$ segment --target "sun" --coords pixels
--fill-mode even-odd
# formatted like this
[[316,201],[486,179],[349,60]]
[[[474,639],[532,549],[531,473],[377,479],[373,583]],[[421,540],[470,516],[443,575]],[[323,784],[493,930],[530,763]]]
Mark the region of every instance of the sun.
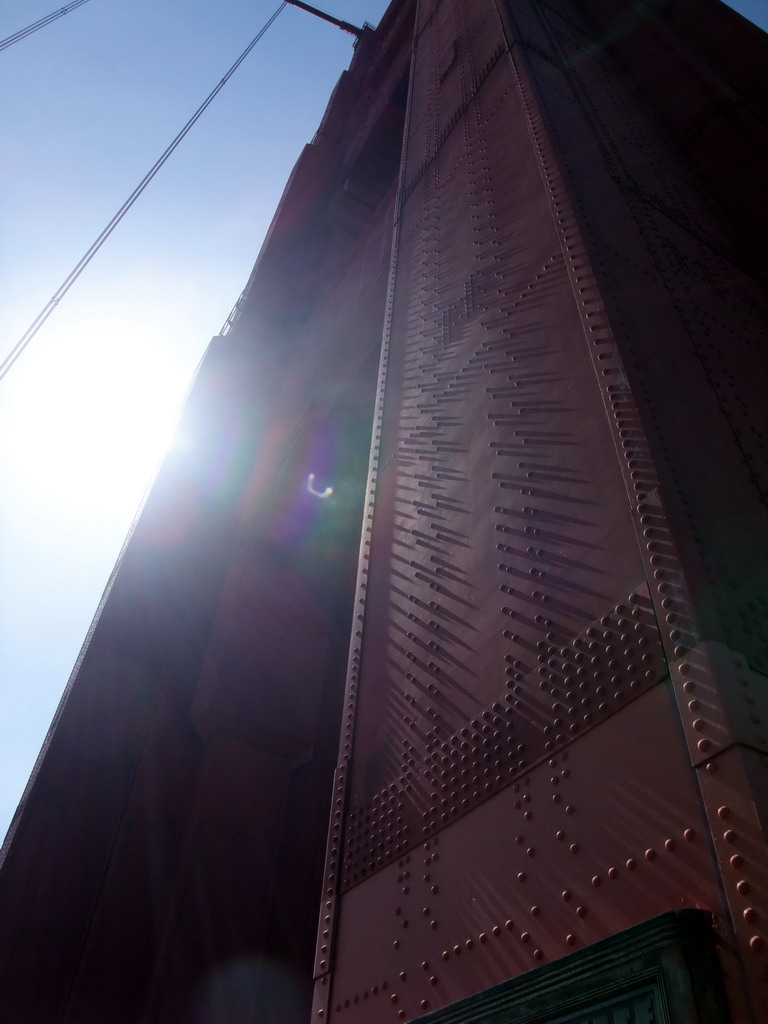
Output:
[[10,430],[5,429],[4,456],[37,492],[45,492],[50,501],[77,511],[105,514],[131,500],[135,507],[172,438],[185,381],[162,339],[127,324],[90,323],[56,337],[29,377],[31,385],[22,389],[9,411]]

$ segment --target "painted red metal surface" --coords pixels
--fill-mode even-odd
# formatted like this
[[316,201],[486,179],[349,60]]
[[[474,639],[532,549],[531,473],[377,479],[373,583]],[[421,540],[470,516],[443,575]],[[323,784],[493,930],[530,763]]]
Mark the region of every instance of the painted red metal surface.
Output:
[[[758,1019],[766,992],[763,946],[765,850],[754,831],[761,812],[743,819],[756,879],[724,883],[709,842],[722,843],[711,801],[748,799],[765,756],[765,529],[758,482],[766,451],[755,447],[766,367],[749,371],[766,301],[747,271],[733,265],[733,237],[661,130],[658,95],[643,100],[621,77],[622,52],[602,36],[618,5],[443,3],[419,3],[377,428],[340,762],[325,914],[317,953],[315,1018],[365,1023],[411,1019],[681,905],[708,908],[718,922],[721,960],[736,1020]],[[625,29],[659,48],[666,29],[635,13]],[[742,329],[753,334],[733,343],[725,369],[726,334]],[[682,99],[674,100],[668,116],[686,119]],[[746,969],[750,987],[744,998],[738,972]],[[721,797],[711,796],[717,778],[727,778]],[[750,547],[761,569],[744,561]],[[673,74],[667,39],[665,74]]]
[[[338,731],[370,424],[388,271],[403,111],[397,92],[407,65],[407,54],[381,64],[368,28],[358,44],[367,57],[343,76],[322,127],[298,163],[230,331],[211,344],[186,406],[179,445],[168,456],[133,532],[25,799],[0,875],[0,1018],[16,1024],[97,1022],[127,1024],[255,1018],[302,1024],[308,1018],[321,866]],[[379,38],[396,39],[398,19],[389,18]]]
[[[211,1014],[224,1023],[255,1015],[289,1024],[307,1020],[315,909],[319,903],[313,1020],[370,1024],[406,1021],[562,958],[667,911],[693,907],[710,914],[734,1024],[760,1024],[767,1016],[768,667],[765,394],[766,214],[754,201],[768,174],[768,137],[755,112],[765,86],[766,43],[713,0],[626,4],[617,0],[395,0],[376,32],[365,28],[316,138],[300,159],[226,338],[215,339],[186,412],[193,445],[168,459],[135,530],[31,786],[0,876],[0,1008],[15,1023],[104,1021],[159,1024]],[[361,530],[358,523],[372,412],[374,421]],[[322,875],[323,823],[332,806]]]

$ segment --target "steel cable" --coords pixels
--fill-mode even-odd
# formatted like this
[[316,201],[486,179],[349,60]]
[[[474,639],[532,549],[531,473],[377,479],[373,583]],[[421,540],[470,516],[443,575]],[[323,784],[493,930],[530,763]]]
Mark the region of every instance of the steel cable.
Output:
[[80,259],[32,322],[16,344],[0,364],[0,380],[3,379],[63,298],[136,201],[217,95],[261,39],[287,5],[284,1],[266,22],[222,78],[156,161]]
[[73,0],[73,2],[39,19],[25,28],[19,30],[11,35],[0,41],[0,51],[5,49],[18,42],[63,16],[88,2],[88,0]]

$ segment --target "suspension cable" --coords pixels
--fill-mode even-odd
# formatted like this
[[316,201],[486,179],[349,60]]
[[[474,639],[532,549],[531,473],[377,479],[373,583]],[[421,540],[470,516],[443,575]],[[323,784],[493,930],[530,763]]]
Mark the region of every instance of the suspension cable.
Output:
[[30,35],[88,2],[88,0],[72,0],[74,1],[61,8],[39,19],[25,28],[21,29],[0,41],[0,51],[1,51],[22,40]]
[[261,39],[287,5],[284,0],[263,26],[237,59],[134,189],[35,318],[16,344],[0,364],[0,380],[2,380],[60,302],[133,205],[217,95]]

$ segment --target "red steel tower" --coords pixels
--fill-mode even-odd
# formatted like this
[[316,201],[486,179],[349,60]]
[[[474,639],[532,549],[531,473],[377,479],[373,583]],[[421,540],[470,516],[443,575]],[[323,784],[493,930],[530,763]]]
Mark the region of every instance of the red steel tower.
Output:
[[236,1022],[387,1024],[405,1020],[599,1024],[768,1020],[768,617],[766,265],[766,36],[715,0],[394,0],[376,31],[365,29],[319,130],[297,164],[249,283],[223,335],[214,340],[190,396],[180,434],[129,540],[8,839],[0,881],[0,1006],[13,1024]]

